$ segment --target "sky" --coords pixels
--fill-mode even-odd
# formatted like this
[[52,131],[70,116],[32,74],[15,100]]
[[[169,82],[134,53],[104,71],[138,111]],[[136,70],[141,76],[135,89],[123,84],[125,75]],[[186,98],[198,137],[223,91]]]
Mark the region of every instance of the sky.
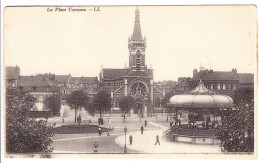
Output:
[[[69,73],[73,76],[98,76],[102,66],[105,68],[124,68],[125,64],[128,66],[129,53],[128,48],[128,38],[133,33],[135,12],[135,6],[115,7],[99,7],[99,11],[93,11],[95,7],[73,7],[73,9],[86,9],[87,11],[70,12],[68,7],[60,7],[60,9],[67,9],[62,11],[53,7],[18,7],[6,7],[4,13],[4,58],[5,66],[13,66],[18,65],[21,70],[21,75],[28,75],[40,73],[54,73],[57,75],[64,75]],[[230,71],[235,67],[238,72],[247,73],[256,73],[256,32],[257,28],[256,23],[256,10],[255,6],[139,6],[142,35],[147,37],[146,59],[146,63],[149,68],[151,65],[154,70],[154,81],[171,80],[178,80],[178,77],[192,77],[193,69],[202,67],[216,71]]]

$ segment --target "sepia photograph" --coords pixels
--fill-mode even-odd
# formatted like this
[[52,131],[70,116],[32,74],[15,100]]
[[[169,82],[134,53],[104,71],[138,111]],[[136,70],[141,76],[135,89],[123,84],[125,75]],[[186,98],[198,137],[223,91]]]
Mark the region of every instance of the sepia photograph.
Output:
[[20,7],[8,6],[4,8],[3,15],[3,71],[3,107],[0,113],[4,115],[4,123],[2,131],[4,135],[4,152],[6,158],[68,158],[76,156],[82,158],[110,158],[151,157],[178,158],[190,157],[218,159],[240,157],[240,158],[255,159],[257,154],[257,41],[257,5],[196,5],[176,6],[172,5],[158,6],[104,6],[26,6]]

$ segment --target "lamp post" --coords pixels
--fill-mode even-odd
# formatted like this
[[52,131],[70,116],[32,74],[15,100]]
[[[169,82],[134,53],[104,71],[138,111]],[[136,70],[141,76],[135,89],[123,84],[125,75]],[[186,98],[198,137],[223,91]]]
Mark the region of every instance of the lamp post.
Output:
[[107,124],[108,128],[107,126],[108,131],[107,136],[110,136],[109,130],[110,128],[110,118],[108,116],[108,126]]
[[126,144],[126,136],[127,128],[125,126],[124,130],[125,134],[125,142],[124,153],[127,153]]

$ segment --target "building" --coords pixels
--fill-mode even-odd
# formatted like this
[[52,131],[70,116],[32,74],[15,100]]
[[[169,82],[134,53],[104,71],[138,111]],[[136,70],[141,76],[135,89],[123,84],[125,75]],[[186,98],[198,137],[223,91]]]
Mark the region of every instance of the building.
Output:
[[206,70],[200,70],[198,73],[197,69],[194,69],[193,73],[193,77],[190,79],[189,84],[189,90],[191,90],[195,88],[198,84],[201,78],[206,88],[213,90],[221,94],[227,95],[232,97],[235,90],[236,90],[241,87],[252,87],[253,89],[254,81],[254,75],[249,73],[237,73],[237,69],[233,69],[230,71],[216,71],[210,70],[204,69]]
[[166,80],[164,81],[154,82],[154,86],[160,90],[164,90],[165,92],[166,93],[174,91],[176,89],[177,83],[178,82],[170,80]]
[[44,100],[48,97],[54,94],[59,94],[59,89],[56,84],[56,83],[49,79],[48,76],[42,74],[38,74],[34,76],[33,75],[29,76],[19,76],[18,79],[18,88],[17,86],[18,91],[21,91],[26,92],[30,94],[34,97],[36,98],[35,109],[32,111],[49,111],[48,108],[46,108],[44,104]]
[[248,73],[238,73],[239,81],[239,86],[242,88],[249,88],[254,89],[254,74]]
[[175,91],[182,92],[189,91],[189,87],[190,77],[179,77],[178,80],[178,82],[176,86]]
[[5,77],[6,81],[6,88],[9,89],[13,89],[13,90],[17,89],[18,77],[19,79],[20,74],[20,70],[19,66],[6,66],[6,73],[5,75],[6,79]]
[[90,97],[92,97],[98,92],[99,88],[99,82],[97,77],[73,77],[69,74],[70,75],[55,75],[54,79],[56,83],[60,90],[61,96],[65,98],[67,95],[76,90],[82,90],[89,94]]
[[153,68],[148,69],[145,62],[146,52],[146,38],[142,36],[141,30],[140,19],[140,12],[138,8],[135,11],[135,21],[133,33],[128,39],[129,59],[129,67],[118,69],[102,68],[100,74],[100,86],[102,90],[105,90],[111,93],[112,103],[111,113],[120,112],[119,101],[121,97],[129,95],[134,97],[136,108],[131,109],[130,113],[139,114],[145,115],[153,113],[156,109],[160,107],[160,102],[163,96],[163,90],[158,89],[154,84],[153,77]]

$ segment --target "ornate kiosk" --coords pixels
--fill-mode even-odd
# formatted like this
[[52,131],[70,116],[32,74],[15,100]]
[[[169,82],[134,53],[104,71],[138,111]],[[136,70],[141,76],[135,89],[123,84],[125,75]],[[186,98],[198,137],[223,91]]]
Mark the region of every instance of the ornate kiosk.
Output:
[[166,140],[171,141],[188,143],[197,144],[218,144],[219,142],[216,137],[216,132],[221,129],[223,125],[221,121],[223,114],[228,110],[232,110],[233,105],[233,101],[231,97],[224,95],[220,95],[206,88],[205,87],[202,81],[200,81],[197,87],[193,90],[184,94],[175,95],[170,98],[168,105],[175,113],[175,125],[172,125],[170,129],[165,132]]

